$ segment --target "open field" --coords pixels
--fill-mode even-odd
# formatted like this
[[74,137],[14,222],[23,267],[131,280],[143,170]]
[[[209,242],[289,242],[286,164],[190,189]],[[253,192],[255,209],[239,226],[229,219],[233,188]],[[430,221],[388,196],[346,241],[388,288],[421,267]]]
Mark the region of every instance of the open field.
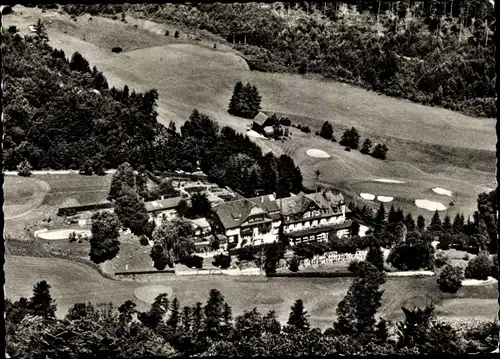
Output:
[[[319,278],[298,279],[276,278],[268,279],[263,277],[251,278],[216,276],[197,276],[195,280],[189,277],[178,277],[166,274],[165,279],[152,285],[162,284],[172,288],[173,296],[178,298],[182,305],[192,305],[199,301],[206,303],[210,289],[215,288],[219,289],[233,309],[235,315],[242,313],[244,309],[258,308],[262,313],[272,309],[276,310],[280,321],[286,322],[291,306],[296,299],[302,298],[309,313],[312,325],[324,329],[333,322],[337,304],[344,296],[351,282],[350,278],[323,279]],[[6,279],[6,297],[13,299],[31,295],[32,287],[37,281],[44,279],[51,283],[53,296],[58,304],[58,314],[63,316],[74,303],[84,301],[102,302],[108,300],[118,305],[128,299],[135,301],[143,311],[148,306],[136,299],[133,294],[136,288],[148,286],[143,283],[113,281],[103,278],[93,269],[85,265],[61,259],[7,256],[5,265]],[[497,293],[496,285],[463,288],[455,295],[442,295],[437,288],[433,277],[429,278],[389,278],[384,286],[385,292],[379,314],[388,319],[398,319],[402,314],[400,306],[424,305],[433,300],[437,306],[437,315],[447,317],[466,317],[487,320],[495,318],[498,305],[496,301]]]
[[71,205],[86,204],[105,200],[108,193],[112,175],[108,174],[104,176],[84,176],[77,174],[53,174],[49,175],[34,175],[30,177],[4,176],[4,193],[5,231],[6,235],[18,238],[26,225],[35,225],[44,219],[51,218],[53,222],[58,220],[56,214],[58,208],[64,205]]

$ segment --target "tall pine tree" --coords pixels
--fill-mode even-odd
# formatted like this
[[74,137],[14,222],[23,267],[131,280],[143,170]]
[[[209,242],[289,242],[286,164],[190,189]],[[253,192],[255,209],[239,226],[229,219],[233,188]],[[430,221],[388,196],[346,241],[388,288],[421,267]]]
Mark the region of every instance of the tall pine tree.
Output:
[[46,319],[55,319],[56,306],[55,302],[52,298],[50,291],[51,286],[44,280],[37,283],[36,284],[33,289],[33,294],[28,303],[28,308],[29,312],[33,315],[42,317]]
[[310,326],[308,319],[308,315],[304,308],[302,300],[298,299],[294,304],[291,309],[291,310],[287,324],[288,326],[287,330],[294,330],[305,331],[309,330]]
[[425,229],[425,218],[421,215],[419,215],[417,219],[417,227],[420,232],[423,232]]
[[428,228],[429,230],[434,232],[437,231],[441,231],[442,229],[442,224],[438,211],[436,210],[431,220],[431,222]]
[[412,232],[416,230],[416,225],[411,213],[408,213],[406,217],[405,216],[404,224],[406,225],[408,232]]

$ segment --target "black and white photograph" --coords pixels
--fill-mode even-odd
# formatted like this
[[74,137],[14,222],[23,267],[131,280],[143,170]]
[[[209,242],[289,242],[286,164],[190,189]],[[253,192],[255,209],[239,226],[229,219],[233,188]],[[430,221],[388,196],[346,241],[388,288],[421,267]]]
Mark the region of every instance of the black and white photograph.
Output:
[[497,178],[496,17],[495,0],[470,0],[225,1],[117,2],[113,3],[13,3],[1,5],[2,194],[5,352],[6,358],[37,359],[293,356],[498,354],[500,349]]

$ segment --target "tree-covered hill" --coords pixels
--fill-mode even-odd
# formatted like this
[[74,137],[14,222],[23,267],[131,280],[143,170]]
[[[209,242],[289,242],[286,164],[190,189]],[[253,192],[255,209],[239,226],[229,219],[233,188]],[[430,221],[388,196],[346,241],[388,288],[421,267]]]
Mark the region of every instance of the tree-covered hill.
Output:
[[224,37],[244,53],[253,67],[264,71],[312,73],[358,85],[393,96],[406,98],[416,102],[441,106],[476,116],[495,117],[495,38],[496,20],[493,6],[488,0],[461,0],[389,1],[360,0],[343,2],[305,2],[210,4],[179,4],[93,5],[67,5],[63,8],[70,13],[113,14],[125,11],[143,18],[180,24],[192,28],[204,29]]
[[151,90],[143,94],[134,92],[125,95],[114,89],[109,90],[106,79],[95,67],[91,70],[88,63],[80,54],[74,53],[70,61],[63,52],[52,48],[47,43],[48,39],[42,23],[37,35],[24,37],[13,28],[8,29],[2,28],[2,52],[4,87],[3,95],[4,121],[3,169],[14,170],[23,160],[28,160],[34,169],[77,169],[90,162],[93,167],[114,168],[126,160],[139,165],[150,157],[149,145],[158,132],[159,126],[157,122],[155,109],[157,96],[156,90]]
[[105,76],[95,68],[91,69],[87,60],[75,52],[69,61],[63,51],[51,48],[47,43],[48,39],[43,23],[39,22],[37,34],[24,37],[13,27],[8,29],[2,28],[2,51],[4,83],[3,99],[4,119],[3,169],[13,170],[27,161],[33,169],[80,169],[89,174],[111,168],[116,168],[126,161],[134,167],[162,171],[184,170],[193,171],[200,167],[211,179],[221,185],[228,186],[247,196],[253,196],[259,193],[282,193],[297,192],[302,189],[302,176],[300,170],[289,156],[275,157],[271,154],[264,156],[259,146],[243,135],[228,126],[220,128],[217,122],[195,110],[178,133],[173,122],[167,128],[157,122],[156,103],[159,95],[155,89],[142,93],[131,92],[125,84],[123,89],[109,88]]

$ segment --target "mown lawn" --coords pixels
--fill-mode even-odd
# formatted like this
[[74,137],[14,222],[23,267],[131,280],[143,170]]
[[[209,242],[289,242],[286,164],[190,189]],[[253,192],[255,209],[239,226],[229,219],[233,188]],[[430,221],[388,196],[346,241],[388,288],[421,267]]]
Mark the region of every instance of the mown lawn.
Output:
[[[256,307],[262,312],[275,309],[281,322],[286,322],[291,307],[296,299],[302,299],[309,314],[312,325],[324,329],[331,325],[334,319],[337,305],[345,295],[352,279],[348,278],[309,278],[305,279],[285,278],[207,276],[185,277],[165,274],[165,279],[157,282],[170,286],[182,305],[193,305],[198,301],[205,303],[210,289],[217,288],[233,308],[233,316]],[[65,260],[53,258],[14,257],[7,256],[5,265],[6,277],[6,296],[15,300],[20,296],[30,295],[33,286],[37,281],[45,279],[52,285],[54,297],[58,304],[58,314],[63,315],[74,303],[84,301],[110,301],[118,305],[128,299],[138,302],[141,309],[148,306],[133,298],[133,289],[148,285],[143,283],[111,281],[102,277],[93,269],[84,265]],[[389,278],[384,286],[385,292],[379,314],[387,319],[393,320],[402,317],[401,306],[421,306],[434,302],[436,306],[436,314],[445,317],[465,317],[488,320],[495,316],[497,308],[497,285],[482,287],[467,287],[460,289],[456,295],[442,295],[437,288],[434,277],[428,278]],[[481,303],[477,306],[471,306],[470,303]]]

